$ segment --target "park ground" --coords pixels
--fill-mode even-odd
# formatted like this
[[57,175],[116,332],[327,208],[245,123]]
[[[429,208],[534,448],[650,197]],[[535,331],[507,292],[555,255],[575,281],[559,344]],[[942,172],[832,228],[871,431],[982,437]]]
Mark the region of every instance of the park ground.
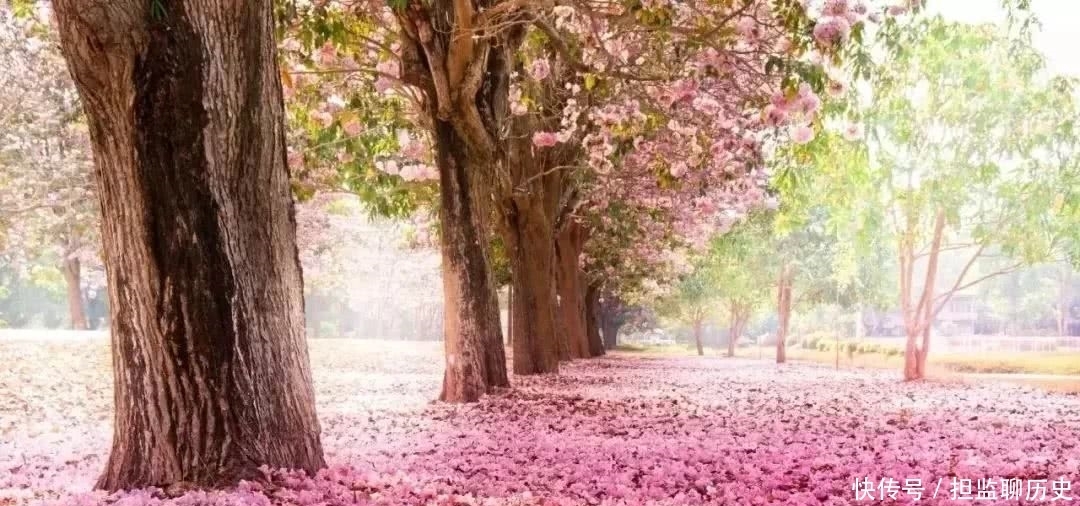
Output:
[[[353,340],[312,340],[312,366],[329,469],[313,479],[273,472],[268,482],[225,492],[199,493],[163,501],[154,489],[110,496],[89,491],[106,458],[111,438],[111,382],[107,341],[98,338],[54,341],[0,340],[0,505],[309,505],[376,504],[609,505],[728,504],[735,505],[882,504],[876,499],[855,501],[854,481],[920,479],[925,489],[920,504],[964,504],[951,496],[951,481],[1007,478],[1065,480],[1076,485],[1067,495],[1080,497],[1080,396],[994,381],[901,383],[897,370],[841,369],[805,361],[780,366],[751,358],[693,357],[623,352],[565,365],[558,376],[514,379],[515,387],[472,405],[453,406],[431,401],[439,390],[442,362],[439,343],[395,343]],[[914,489],[896,495],[900,504],[914,498]],[[983,501],[978,504],[1017,504],[1016,500]]]

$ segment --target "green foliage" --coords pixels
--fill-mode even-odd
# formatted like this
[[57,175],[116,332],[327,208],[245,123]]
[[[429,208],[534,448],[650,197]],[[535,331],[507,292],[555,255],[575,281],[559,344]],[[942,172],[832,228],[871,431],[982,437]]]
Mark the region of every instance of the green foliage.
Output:
[[[1044,76],[1043,57],[1031,46],[1029,19],[1013,10],[1013,23],[1007,26],[954,24],[937,17],[920,16],[906,22],[889,19],[876,34],[877,56],[866,73],[849,67],[850,73],[868,79],[869,94],[854,87],[845,98],[825,103],[827,129],[808,144],[782,147],[773,160],[778,166],[772,185],[784,197],[776,228],[781,235],[790,234],[796,255],[822,237],[806,237],[817,223],[823,223],[824,235],[834,239],[823,254],[799,255],[812,260],[831,258],[831,265],[803,265],[808,272],[826,273],[836,291],[821,290],[818,299],[846,306],[855,301],[889,305],[888,289],[897,286],[888,280],[902,239],[912,243],[917,254],[928,245],[938,209],[946,215],[945,247],[982,246],[981,253],[993,253],[1030,263],[1065,257],[1075,259],[1080,217],[1076,210],[1080,185],[1074,81]],[[981,259],[967,280],[988,267]],[[865,131],[861,138],[847,133]]]
[[[378,161],[400,160],[405,147],[401,143],[402,134],[419,135],[409,114],[411,106],[403,96],[379,93],[376,89],[377,74],[370,69],[348,68],[357,64],[346,62],[370,61],[371,41],[386,35],[369,17],[355,16],[323,4],[301,4],[290,0],[277,4],[279,38],[288,40],[281,50],[283,84],[291,93],[288,106],[290,149],[301,162],[292,175],[301,182],[293,187],[300,198],[309,197],[317,190],[348,191],[357,195],[373,216],[400,218],[409,216],[420,208],[435,208],[437,185],[427,181],[407,181],[400,176],[386,173],[375,167]],[[326,63],[315,64],[314,58],[325,57],[340,62],[327,71],[313,74],[304,69],[326,67]],[[390,54],[388,40],[385,48],[380,49],[380,56],[388,59],[397,57]],[[332,96],[337,105],[329,105]]]

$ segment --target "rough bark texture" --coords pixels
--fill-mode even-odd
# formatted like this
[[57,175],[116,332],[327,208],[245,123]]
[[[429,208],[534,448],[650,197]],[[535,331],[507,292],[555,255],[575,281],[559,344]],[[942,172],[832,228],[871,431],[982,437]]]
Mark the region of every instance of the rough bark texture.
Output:
[[85,330],[89,328],[81,286],[81,264],[77,257],[63,259],[62,269],[66,285],[66,290],[69,313],[69,325],[72,330]]
[[579,260],[584,244],[584,236],[580,225],[575,222],[564,227],[556,241],[558,268],[557,276],[559,303],[559,319],[565,342],[568,344],[570,358],[587,358],[594,355],[590,350],[590,344],[586,326],[585,285],[579,265]]
[[258,466],[298,468],[312,473],[324,465],[304,331],[302,284],[285,152],[283,103],[276,62],[271,1],[153,3],[164,11],[152,11],[150,2],[59,0],[54,3],[63,49],[87,114],[95,158],[111,314],[115,401],[115,428],[111,454],[97,486],[108,489],[180,484],[218,486],[260,476]]
[[555,321],[556,307],[556,291],[554,271],[554,247],[550,225],[543,208],[530,199],[524,199],[512,206],[507,214],[507,224],[506,231],[515,297],[514,316],[513,370],[515,374],[524,375],[557,372],[559,359],[559,341],[557,337]]
[[605,350],[614,348],[614,342],[610,347],[601,335],[600,324],[600,306],[599,301],[600,295],[600,290],[593,284],[589,284],[586,289],[585,300],[586,332],[589,342],[590,354],[593,356],[599,356],[604,354]]
[[791,312],[791,301],[792,279],[793,270],[791,263],[785,263],[781,270],[778,282],[778,325],[776,351],[776,363],[786,363],[786,343],[788,335]]
[[699,319],[693,322],[693,333],[695,341],[697,352],[699,356],[703,356],[704,354],[702,335],[702,321]]
[[489,270],[481,230],[470,183],[469,157],[451,125],[432,116],[436,127],[436,160],[440,175],[440,231],[444,293],[444,339],[446,367],[440,400],[451,402],[473,402],[489,391],[490,386],[508,386],[497,300]]

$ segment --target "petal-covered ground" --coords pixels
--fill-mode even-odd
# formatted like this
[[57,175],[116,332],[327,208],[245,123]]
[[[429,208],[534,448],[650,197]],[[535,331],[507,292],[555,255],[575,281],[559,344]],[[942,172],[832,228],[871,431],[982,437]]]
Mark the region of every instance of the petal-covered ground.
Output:
[[[978,504],[1032,504],[1058,496],[1080,501],[1080,397],[994,384],[903,384],[890,372],[838,371],[825,367],[718,358],[658,358],[618,355],[565,365],[558,376],[515,380],[515,388],[474,405],[452,406],[430,402],[439,390],[441,363],[439,344],[319,340],[310,344],[328,469],[313,479],[273,472],[269,484],[250,483],[230,492],[193,492],[171,500],[155,489],[108,496],[89,491],[106,458],[111,434],[111,382],[107,345],[102,339],[65,342],[0,341],[0,504],[236,505],[449,504],[543,505],[632,504],[828,505],[913,502],[920,479],[922,504],[961,504],[982,494]],[[1019,500],[1002,498],[1011,485],[1020,484]]]

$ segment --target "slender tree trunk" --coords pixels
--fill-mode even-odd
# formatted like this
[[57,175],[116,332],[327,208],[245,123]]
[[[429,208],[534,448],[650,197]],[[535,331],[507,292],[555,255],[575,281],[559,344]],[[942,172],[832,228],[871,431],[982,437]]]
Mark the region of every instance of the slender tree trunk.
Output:
[[[604,354],[606,350],[614,349],[614,343],[608,343],[601,334],[601,313],[599,299],[600,290],[595,284],[589,283],[586,288],[585,302],[586,324],[586,330],[589,342],[590,354],[593,356],[599,356]],[[581,273],[582,278],[584,281],[584,273]]]
[[1071,295],[1070,291],[1072,280],[1071,281],[1072,269],[1070,264],[1066,263],[1062,267],[1062,272],[1059,289],[1057,316],[1057,327],[1059,336],[1064,337],[1068,335],[1068,320]]
[[[595,314],[586,314],[586,320],[591,322],[587,324],[587,333],[589,357],[597,357],[605,355],[607,347],[599,331],[599,327],[597,326]],[[584,272],[580,274],[584,277]],[[586,311],[590,311],[587,307]]]
[[53,3],[64,53],[87,114],[96,167],[111,314],[115,417],[112,451],[97,487],[112,490],[134,487],[183,485],[220,486],[262,476],[259,467],[302,469],[311,473],[324,466],[304,329],[304,302],[285,150],[283,101],[276,61],[272,2],[167,2],[59,0]]
[[914,250],[912,226],[909,222],[909,232],[905,240],[901,241],[901,292],[907,341],[905,351],[904,380],[916,380],[925,378],[926,362],[928,355],[931,329],[935,312],[935,281],[945,222],[945,212],[939,209],[936,215],[934,229],[928,259],[925,280],[919,302],[912,308],[910,298],[914,265]]
[[778,326],[776,350],[776,363],[786,363],[786,343],[788,335],[791,311],[792,265],[789,263],[785,263],[781,270],[778,285]]
[[743,322],[743,310],[739,304],[733,302],[731,306],[731,319],[729,327],[728,349],[727,354],[728,357],[734,357],[737,342],[741,334]]
[[556,310],[555,257],[554,243],[549,220],[543,208],[536,199],[523,198],[515,201],[507,215],[506,233],[516,301],[514,308],[514,325],[513,368],[515,374],[524,375],[557,372],[559,359],[559,341],[556,330],[555,319]]
[[704,354],[702,334],[702,322],[701,318],[698,318],[693,321],[693,333],[695,341],[698,356],[703,356]]
[[505,357],[497,299],[489,270],[479,213],[474,203],[474,185],[470,179],[470,159],[451,124],[440,120],[433,114],[436,145],[436,160],[440,175],[440,231],[444,296],[444,341],[446,366],[440,399],[447,402],[475,402],[492,387],[509,385],[505,364]]
[[584,243],[580,225],[574,221],[564,226],[557,239],[556,244],[558,273],[559,319],[571,358],[587,358],[591,355],[586,326],[585,287],[580,277],[579,260]]
[[69,323],[72,330],[87,330],[89,327],[85,309],[85,305],[81,288],[81,267],[79,259],[75,257],[63,259],[62,270],[65,278],[69,315],[70,319]]

